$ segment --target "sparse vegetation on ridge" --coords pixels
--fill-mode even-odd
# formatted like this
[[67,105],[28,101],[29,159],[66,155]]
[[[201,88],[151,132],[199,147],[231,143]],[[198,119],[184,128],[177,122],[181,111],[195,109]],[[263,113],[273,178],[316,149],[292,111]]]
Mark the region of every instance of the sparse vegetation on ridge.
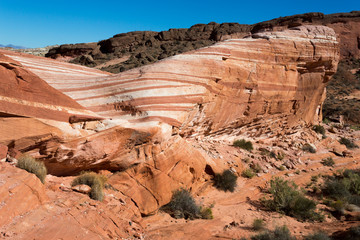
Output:
[[45,183],[45,179],[47,174],[47,170],[45,165],[43,162],[35,160],[34,158],[28,155],[22,155],[18,160],[17,167],[25,170],[36,175],[40,180],[43,183]]
[[71,186],[74,186],[83,184],[87,185],[91,187],[90,198],[94,199],[95,200],[102,201],[104,196],[103,191],[104,186],[107,179],[105,176],[91,172],[84,172],[79,176],[72,181]]
[[226,192],[227,191],[233,192],[234,191],[236,186],[237,176],[230,170],[224,170],[222,174],[215,174],[214,179],[214,186],[218,189],[222,190]]

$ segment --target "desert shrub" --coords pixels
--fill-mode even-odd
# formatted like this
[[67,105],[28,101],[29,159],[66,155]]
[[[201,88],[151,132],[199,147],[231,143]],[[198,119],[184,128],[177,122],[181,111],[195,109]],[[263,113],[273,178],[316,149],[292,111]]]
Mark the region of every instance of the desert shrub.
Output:
[[319,213],[315,212],[317,204],[314,201],[307,198],[304,195],[298,188],[298,187],[295,183],[284,180],[280,178],[275,178],[270,181],[270,186],[269,191],[271,195],[272,199],[261,199],[264,206],[273,211],[276,211],[297,218],[298,220],[302,220],[321,221],[322,217]]
[[244,140],[245,139],[240,139],[242,140],[236,140],[233,142],[233,146],[238,147],[244,149],[248,151],[252,151],[253,149],[253,147],[252,142]]
[[212,210],[210,207],[200,207],[200,214],[202,219],[213,219],[213,215]]
[[305,237],[304,240],[331,240],[328,235],[322,232],[317,232],[315,233],[314,233]]
[[360,195],[360,172],[356,170],[348,170],[348,169],[337,175],[332,176],[328,176],[325,180],[323,188],[323,193],[333,199],[338,200],[345,200],[350,203],[349,199],[350,200],[352,199],[357,200]]
[[281,151],[277,153],[276,158],[277,160],[281,160],[280,161],[284,159],[285,155],[285,153]]
[[296,238],[292,236],[291,235],[289,229],[285,226],[281,226],[283,227],[276,227],[274,231],[267,231],[263,233],[261,233],[251,237],[251,240],[291,240],[296,240]]
[[330,167],[334,166],[335,163],[333,159],[331,158],[333,157],[327,157],[329,158],[322,159],[321,163],[325,166],[330,166]]
[[352,149],[360,147],[357,145],[352,141],[346,138],[342,137],[341,138],[339,141],[339,143],[345,145],[348,149]]
[[257,164],[253,164],[252,163],[251,168],[255,173],[260,173],[262,170],[261,165],[260,167],[259,163],[255,163]]
[[263,220],[264,219],[254,219],[252,226],[253,230],[258,231],[263,230],[265,228],[265,224]]
[[175,218],[195,219],[199,218],[206,219],[213,219],[212,211],[211,207],[206,207],[198,206],[188,190],[182,188],[174,192],[171,200],[168,204],[162,207],[162,209],[170,214]]
[[316,153],[316,149],[309,144],[307,144],[307,143],[303,145],[302,150],[308,152],[312,153]]
[[47,170],[44,163],[40,161],[35,160],[34,158],[28,155],[22,155],[18,160],[17,167],[25,170],[30,173],[32,173],[36,175],[40,180],[43,184],[45,181],[45,179],[47,174]]
[[327,118],[324,118],[323,121],[324,124],[328,124],[332,122]]
[[335,209],[336,212],[340,213],[344,213],[344,210],[348,204],[352,204],[360,206],[360,172],[357,170],[346,170],[341,173],[330,176],[326,176],[324,183],[322,187],[322,193],[328,198],[332,199],[334,201],[329,201],[328,205]]
[[341,200],[336,200],[338,201],[331,202],[330,206],[337,212],[343,214],[346,208],[346,202],[345,202]]
[[319,125],[314,125],[312,129],[317,133],[324,135],[325,135],[325,128],[323,126]]
[[222,174],[215,174],[214,179],[214,186],[218,189],[225,191],[229,191],[232,192],[234,191],[236,186],[237,176],[230,170],[224,170]]
[[341,180],[337,179],[326,179],[324,185],[323,189],[323,193],[329,197],[336,200],[340,200],[349,196],[349,192],[348,191],[345,187]]
[[255,175],[254,171],[250,168],[247,168],[249,169],[245,169],[242,173],[242,176],[246,178],[250,178],[250,179],[254,177]]
[[359,172],[355,170],[345,170],[343,173],[343,177],[342,182],[347,190],[352,194],[360,196],[360,172]]
[[83,184],[87,185],[91,187],[90,196],[91,199],[102,201],[103,199],[103,190],[106,180],[107,180],[105,176],[91,172],[84,172],[79,176],[72,181],[71,186],[74,186]]
[[278,167],[278,170],[283,171],[286,169],[285,166],[282,165]]

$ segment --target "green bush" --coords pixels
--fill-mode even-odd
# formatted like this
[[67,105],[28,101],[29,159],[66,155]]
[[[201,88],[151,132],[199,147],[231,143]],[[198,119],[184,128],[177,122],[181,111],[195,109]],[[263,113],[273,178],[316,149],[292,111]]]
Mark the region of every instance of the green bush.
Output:
[[264,219],[254,219],[252,226],[253,230],[258,231],[263,230],[265,228],[265,224],[263,220]]
[[18,160],[17,167],[25,170],[36,175],[40,180],[43,184],[45,181],[45,179],[47,174],[47,170],[44,163],[40,161],[35,160],[34,158],[28,155],[22,155]]
[[357,145],[352,141],[346,138],[342,137],[341,138],[339,141],[339,143],[345,145],[348,149],[352,149],[360,147]]
[[303,145],[302,150],[308,152],[312,153],[316,153],[316,149],[311,146],[311,145],[307,143]]
[[236,140],[233,142],[233,146],[238,147],[244,149],[248,151],[252,151],[253,149],[253,147],[252,142],[244,140],[245,139],[240,139],[242,140]]
[[331,240],[328,235],[322,232],[318,232],[313,234],[312,234],[305,237],[304,240]]
[[333,157],[327,157],[329,158],[322,159],[321,163],[325,166],[330,166],[330,167],[334,166],[335,163],[333,159],[331,158]]
[[316,203],[312,200],[306,198],[295,183],[287,181],[277,177],[277,178],[270,180],[270,186],[269,191],[273,199],[263,199],[262,202],[264,206],[273,211],[276,211],[296,218],[299,220],[322,221],[323,216],[316,212]]
[[162,209],[169,213],[172,217],[179,219],[179,218],[192,219],[202,218],[203,219],[213,219],[212,210],[209,206],[209,208],[198,206],[188,190],[182,188],[174,192],[171,200],[168,204],[162,207]]
[[274,231],[267,231],[251,237],[251,240],[296,240],[296,238],[292,236],[291,235],[289,230],[285,225],[281,227],[276,227]]
[[232,192],[234,191],[236,186],[237,176],[230,170],[224,170],[222,174],[215,174],[214,179],[214,186],[218,189],[225,191],[229,191]]
[[341,173],[333,176],[329,176],[325,179],[324,184],[322,190],[325,195],[326,196],[337,201],[341,200],[344,204],[349,203],[354,204],[360,206],[360,172],[357,170],[349,170],[347,169]]
[[314,125],[312,129],[317,133],[324,135],[325,135],[325,128],[323,126],[319,125]]
[[250,178],[250,179],[254,177],[255,175],[254,171],[250,168],[247,168],[249,169],[245,169],[242,173],[242,176],[246,178]]
[[87,185],[91,187],[90,198],[101,201],[103,200],[103,190],[106,180],[107,180],[105,176],[91,172],[87,172],[83,173],[72,181],[71,186],[74,186],[83,184]]

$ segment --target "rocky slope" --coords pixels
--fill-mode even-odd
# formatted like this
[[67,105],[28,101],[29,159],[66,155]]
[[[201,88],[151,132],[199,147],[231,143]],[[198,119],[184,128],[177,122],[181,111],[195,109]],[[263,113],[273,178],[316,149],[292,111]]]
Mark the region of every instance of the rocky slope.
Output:
[[[338,43],[333,29],[321,26],[299,26],[285,31],[255,33],[247,39],[229,39],[211,46],[165,59],[157,63],[117,74],[111,74],[88,68],[24,54],[1,51],[5,58],[18,63],[18,71],[25,70],[40,82],[38,86],[47,85],[55,100],[59,94],[90,113],[85,117],[77,114],[76,118],[50,119],[41,116],[9,115],[1,118],[5,131],[0,131],[0,159],[15,163],[20,152],[29,154],[44,162],[49,172],[45,184],[28,194],[29,201],[20,208],[10,200],[20,199],[23,192],[39,184],[38,180],[25,171],[14,168],[9,162],[0,163],[0,176],[0,194],[5,200],[0,211],[6,211],[6,218],[1,219],[0,232],[2,237],[10,239],[34,238],[45,239],[57,238],[70,239],[78,238],[101,239],[111,238],[140,239],[162,239],[166,238],[189,239],[194,228],[200,230],[199,239],[224,238],[234,238],[250,235],[249,229],[238,227],[235,223],[240,220],[247,224],[262,213],[259,208],[246,202],[248,198],[255,201],[259,199],[258,186],[264,186],[272,175],[281,174],[277,169],[293,171],[304,163],[336,154],[351,167],[357,167],[359,152],[350,151],[336,141],[339,136],[345,136],[358,141],[358,132],[340,130],[325,140],[307,127],[321,120],[321,110],[325,86],[335,72],[339,58]],[[171,200],[172,192],[182,187],[187,188],[207,205],[216,200],[215,219],[191,221],[173,220],[167,214],[159,212],[159,208]],[[94,170],[108,177],[103,202],[91,200],[87,195],[73,191],[69,184],[76,174],[84,170]],[[262,166],[258,176],[253,182],[238,178],[238,192],[219,196],[212,186],[212,176],[225,169],[230,169],[239,176],[242,170],[255,164]],[[255,148],[252,153],[232,147],[233,140],[241,138],[252,140]],[[317,158],[300,150],[307,143],[314,143],[319,152]],[[308,226],[287,216],[276,223],[289,223],[298,228]],[[263,149],[283,154],[282,161],[262,155]],[[21,117],[39,127],[21,131],[26,126]],[[242,217],[241,211],[249,208],[259,210],[258,214],[250,214],[248,209]],[[13,78],[3,74],[5,81],[13,82]],[[268,221],[279,214],[268,213]],[[332,218],[334,225],[339,222]],[[229,232],[232,225],[237,226]],[[185,229],[183,234],[178,229]]]

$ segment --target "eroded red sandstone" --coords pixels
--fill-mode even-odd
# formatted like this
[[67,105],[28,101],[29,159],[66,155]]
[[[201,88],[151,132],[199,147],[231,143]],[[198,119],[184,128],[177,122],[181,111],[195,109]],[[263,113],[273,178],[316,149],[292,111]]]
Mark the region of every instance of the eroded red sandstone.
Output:
[[[80,69],[69,64],[49,62],[44,58],[35,58],[13,53],[6,56],[20,62],[29,72],[33,71],[58,92],[62,92],[82,106],[106,119],[95,121],[76,121],[71,124],[58,121],[28,119],[43,127],[28,135],[20,132],[3,142],[14,149],[30,153],[45,163],[50,173],[58,176],[73,175],[83,170],[111,170],[108,181],[114,188],[106,191],[105,202],[98,203],[79,193],[72,192],[69,181],[74,177],[62,178],[48,175],[45,194],[50,200],[49,204],[40,203],[34,208],[25,208],[25,226],[14,218],[9,218],[2,227],[2,231],[11,237],[36,236],[48,236],[56,231],[51,220],[55,215],[60,219],[57,224],[63,227],[55,233],[67,240],[75,236],[81,238],[131,237],[141,238],[144,227],[141,216],[155,214],[161,206],[169,202],[173,191],[181,187],[189,188],[192,192],[200,194],[209,191],[212,174],[230,168],[238,174],[245,168],[242,159],[252,158],[251,164],[261,163],[267,178],[257,184],[263,185],[274,172],[277,165],[272,159],[241,151],[230,146],[233,140],[241,137],[253,140],[260,147],[270,147],[275,151],[286,151],[285,166],[290,169],[303,162],[299,149],[305,142],[317,142],[322,138],[312,131],[301,127],[306,124],[316,123],[321,117],[321,107],[326,83],[335,71],[339,57],[338,43],[332,29],[320,26],[302,26],[287,31],[259,33],[248,39],[227,40],[210,47],[176,56],[151,65],[114,75],[109,75],[96,71]],[[341,151],[334,137],[322,143],[324,151]],[[207,230],[203,235],[204,239],[218,234]],[[147,226],[152,237],[156,238],[156,228]],[[244,201],[245,195],[234,196],[233,200]],[[232,219],[232,215],[220,219],[219,223]],[[10,175],[14,170],[4,165]],[[57,67],[63,70],[58,72],[51,71]],[[185,236],[174,234],[179,240]],[[6,211],[14,211],[13,206]],[[50,134],[57,131],[56,137]],[[21,125],[22,121],[17,119],[17,123]],[[35,217],[42,216],[42,221]],[[227,204],[223,198],[223,206]]]

